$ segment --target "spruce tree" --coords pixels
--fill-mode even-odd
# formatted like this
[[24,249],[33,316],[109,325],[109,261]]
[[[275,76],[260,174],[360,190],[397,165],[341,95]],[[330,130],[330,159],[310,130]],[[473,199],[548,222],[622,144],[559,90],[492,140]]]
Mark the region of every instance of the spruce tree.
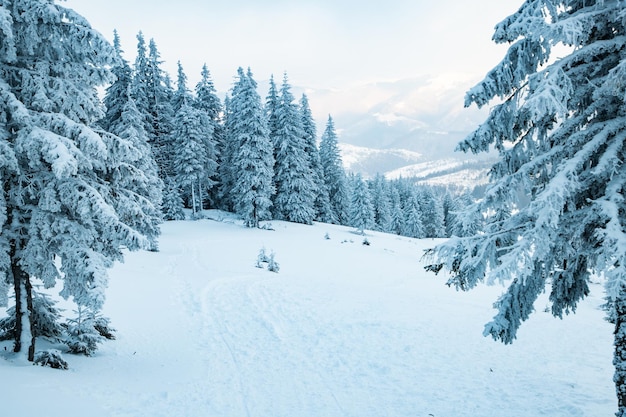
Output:
[[274,207],[276,217],[298,223],[311,224],[315,216],[314,206],[316,194],[316,190],[309,158],[306,152],[305,133],[302,127],[301,116],[290,90],[291,88],[285,75],[281,89],[280,99],[276,112],[277,119],[276,123],[275,149],[276,155],[274,180],[276,188]]
[[128,100],[128,93],[131,88],[132,80],[132,71],[127,61],[122,56],[123,50],[122,50],[118,33],[114,30],[114,40],[113,44],[118,58],[116,65],[111,70],[116,80],[106,89],[106,93],[103,101],[106,111],[104,118],[99,123],[104,130],[110,131],[111,126],[115,120],[119,120],[126,104]]
[[332,222],[332,213],[327,186],[324,181],[324,174],[320,159],[319,151],[317,143],[317,134],[316,125],[312,115],[307,96],[303,94],[300,101],[300,110],[305,142],[305,153],[308,158],[313,182],[316,194],[314,206],[316,220],[329,223]]
[[420,205],[420,200],[417,195],[414,194],[406,200],[404,208],[404,220],[401,234],[408,237],[417,238],[422,238],[427,237],[423,220],[422,208]]
[[366,229],[370,229],[374,223],[374,212],[368,186],[360,174],[356,174],[352,182],[353,187],[352,188],[349,211],[350,225],[356,228],[357,232],[364,235]]
[[419,191],[417,195],[420,201],[422,219],[422,223],[424,227],[424,236],[430,238],[438,238],[445,237],[446,234],[445,230],[443,206],[430,187],[422,187]]
[[[124,222],[116,209],[118,191],[122,191],[121,184],[111,185],[107,180],[121,165],[116,149],[126,148],[134,152],[136,148],[129,141],[93,127],[104,116],[96,88],[113,81],[109,70],[117,61],[116,50],[79,15],[73,11],[45,0],[26,0],[2,4],[2,27],[0,34],[0,172],[3,186],[0,196],[0,267],[3,292],[0,301],[6,302],[7,282],[13,284],[16,305],[15,351],[27,351],[26,358],[34,360],[35,341],[32,286],[37,279],[50,289],[59,280],[63,281],[62,296],[73,300],[78,306],[98,311],[104,303],[108,268],[123,258],[122,246],[131,250],[150,247],[149,239],[143,232]],[[143,216],[144,206],[125,207],[124,211],[135,210]]]
[[391,203],[387,187],[387,181],[382,174],[377,174],[371,182],[369,182],[370,188],[370,193],[372,197],[372,202],[374,213],[374,227],[379,231],[388,232],[392,232],[392,222]]
[[201,79],[197,84],[195,88],[195,98],[192,104],[194,108],[204,113],[208,118],[212,129],[212,133],[211,137],[206,137],[205,143],[208,159],[206,168],[210,178],[206,178],[202,185],[202,189],[206,192],[209,203],[213,206],[217,204],[218,197],[219,177],[217,173],[219,165],[222,163],[221,156],[224,145],[224,128],[222,124],[222,106],[217,94],[209,71],[205,63],[202,68],[201,75]]
[[167,179],[163,193],[163,199],[162,208],[164,220],[185,220],[184,205],[178,187],[172,178]]
[[[491,170],[492,181],[478,209],[487,215],[482,233],[468,237],[453,238],[432,250],[433,264],[428,268],[435,271],[445,268],[451,272],[449,284],[464,290],[472,289],[479,281],[509,281],[508,288],[495,304],[498,313],[485,328],[485,334],[505,343],[514,342],[520,324],[531,316],[537,297],[548,289],[552,314],[558,317],[576,310],[578,304],[590,291],[589,282],[592,274],[604,275],[606,293],[612,302],[616,324],[614,365],[619,417],[626,416],[626,249],[625,200],[626,176],[624,146],[626,135],[626,84],[624,6],[622,1],[547,1],[528,0],[514,13],[495,27],[494,41],[511,44],[505,57],[485,78],[466,94],[466,105],[484,106],[494,99],[501,102],[493,107],[484,123],[459,145],[459,149],[480,152],[495,146],[501,157]],[[553,47],[559,44],[571,46],[555,60]],[[516,205],[520,191],[531,199],[527,205]]]
[[391,225],[390,232],[398,235],[402,234],[405,229],[405,216],[399,191],[396,186],[392,182],[390,189],[391,213]]
[[349,220],[348,210],[349,202],[346,175],[343,167],[333,120],[331,116],[329,116],[321,141],[319,150],[324,179],[329,195],[331,209],[332,223],[343,224],[347,224]]
[[250,69],[246,75],[242,68],[238,68],[238,80],[231,91],[232,97],[228,104],[226,125],[227,129],[226,135],[232,147],[232,156],[233,176],[228,180],[232,182],[232,202],[236,212],[240,215],[247,227],[258,227],[261,220],[270,219],[271,198],[275,191],[272,180],[274,162],[272,145],[268,135],[267,124],[261,103],[261,99],[257,91],[257,85],[253,78]]
[[[176,114],[171,135],[171,140],[173,145],[172,170],[177,186],[183,190],[195,217],[201,214],[203,194],[201,190],[202,186],[213,174],[216,168],[216,164],[208,165],[209,156],[207,152],[206,144],[212,136],[212,127],[206,114],[192,107],[191,104],[183,101],[182,106]],[[206,171],[209,166],[212,172]]]

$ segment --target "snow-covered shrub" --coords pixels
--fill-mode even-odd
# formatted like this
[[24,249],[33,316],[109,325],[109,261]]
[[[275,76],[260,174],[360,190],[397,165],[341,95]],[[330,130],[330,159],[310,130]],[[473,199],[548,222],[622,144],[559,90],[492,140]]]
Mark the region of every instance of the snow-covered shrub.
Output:
[[276,253],[272,252],[271,253],[268,260],[268,271],[275,272],[275,273],[279,272],[280,267],[278,263],[275,259],[275,254]]
[[262,247],[259,252],[255,266],[258,268],[262,268],[265,266],[262,264],[269,262],[269,259],[266,253],[265,248],[266,247]]
[[326,240],[330,240],[330,237],[328,232],[324,235],[324,239]]
[[255,266],[258,268],[263,268],[266,263],[268,271],[274,272],[278,272],[280,268],[279,264],[275,259],[275,253],[272,251],[268,257],[266,252],[265,247],[262,247],[258,255],[257,260]]
[[68,370],[68,363],[64,360],[60,351],[56,349],[48,349],[50,350],[40,351],[35,353],[34,360],[34,364],[45,366],[49,366],[52,368],[57,369]]
[[105,339],[96,328],[96,317],[92,312],[80,308],[77,312],[78,316],[76,319],[68,319],[65,338],[63,341],[68,347],[70,353],[77,354],[82,354],[86,356],[90,356],[97,350],[98,344],[104,341]]

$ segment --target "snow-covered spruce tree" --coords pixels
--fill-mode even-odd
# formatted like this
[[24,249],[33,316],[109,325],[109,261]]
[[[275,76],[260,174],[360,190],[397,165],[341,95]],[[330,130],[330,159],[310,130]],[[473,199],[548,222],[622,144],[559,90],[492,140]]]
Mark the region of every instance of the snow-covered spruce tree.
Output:
[[172,164],[171,169],[178,186],[183,192],[183,199],[187,201],[192,209],[195,217],[203,208],[203,203],[206,189],[214,184],[212,179],[217,169],[215,144],[213,140],[213,126],[207,113],[193,106],[193,97],[187,87],[187,78],[179,61],[177,87],[173,100],[173,107],[176,111],[170,142],[172,146],[171,154]]
[[389,233],[393,231],[392,223],[391,202],[388,190],[388,182],[382,174],[377,174],[374,179],[368,182],[374,213],[374,226],[376,230]]
[[[625,150],[626,128],[626,38],[624,2],[615,0],[593,1],[548,1],[528,0],[514,13],[496,26],[494,40],[499,43],[512,43],[503,61],[487,74],[486,78],[467,93],[466,104],[485,105],[496,97],[503,101],[492,109],[486,121],[459,145],[460,150],[485,151],[492,145],[500,152],[500,160],[491,170],[492,181],[481,203],[472,209],[488,214],[483,232],[479,235],[452,239],[430,251],[433,263],[426,268],[436,272],[445,268],[452,274],[447,284],[468,291],[481,281],[510,281],[507,292],[495,303],[498,313],[485,328],[485,334],[507,343],[513,341],[522,322],[530,316],[537,296],[549,287],[553,315],[558,317],[576,310],[578,302],[588,294],[590,274],[598,273],[606,276],[606,293],[614,303],[616,321],[614,365],[619,417],[626,416],[626,224],[626,203],[623,196],[626,187]],[[513,210],[519,190],[525,191],[530,198],[530,204]],[[562,58],[549,60],[557,43],[571,46]]]
[[332,211],[330,205],[328,190],[323,177],[323,170],[320,159],[319,151],[317,143],[317,131],[315,122],[312,115],[307,96],[303,94],[300,101],[300,110],[305,142],[305,153],[309,159],[309,166],[310,164],[312,178],[316,192],[314,207],[316,219],[322,222],[332,223]]
[[204,64],[201,71],[201,80],[196,84],[195,91],[195,98],[193,102],[193,107],[205,113],[209,118],[212,128],[213,134],[205,143],[209,157],[208,163],[214,162],[216,166],[212,168],[207,165],[207,172],[215,172],[203,185],[206,190],[208,200],[207,204],[214,206],[218,206],[218,191],[219,187],[217,171],[222,161],[220,156],[223,151],[224,145],[224,127],[222,123],[222,116],[223,108],[220,100],[217,95],[211,76],[206,64]]
[[0,172],[3,186],[0,196],[0,265],[2,288],[0,299],[6,306],[7,283],[12,283],[15,293],[16,305],[15,352],[25,352],[28,360],[33,360],[35,347],[33,324],[33,279],[42,280],[44,287],[52,287],[58,279],[63,281],[62,296],[73,300],[76,304],[97,311],[103,304],[108,268],[123,258],[122,246],[132,250],[148,247],[150,242],[142,233],[122,221],[115,209],[116,199],[115,190],[105,179],[119,163],[111,150],[118,146],[133,147],[123,139],[91,127],[103,116],[96,88],[113,80],[109,69],[117,60],[115,49],[79,15],[68,9],[45,0],[25,0],[0,3]]
[[397,188],[390,182],[390,192],[389,190],[391,205],[391,224],[390,233],[403,234],[405,218],[404,220],[404,211],[402,205],[400,194]]
[[332,223],[343,224],[347,224],[349,220],[348,210],[349,204],[349,199],[346,175],[344,170],[338,145],[338,141],[332,117],[329,115],[325,130],[322,136],[319,150],[324,179],[329,195],[330,203],[331,207]]
[[194,108],[189,104],[185,102],[175,116],[171,140],[173,144],[172,169],[177,186],[183,191],[192,209],[194,218],[202,212],[202,199],[201,184],[209,179],[210,175],[207,171],[207,162],[208,156],[204,143],[212,134],[211,124],[206,114]]
[[317,194],[310,164],[310,160],[306,152],[305,133],[302,127],[302,122],[298,107],[294,102],[294,98],[290,91],[291,87],[285,74],[281,88],[279,105],[276,110],[277,120],[277,128],[275,139],[275,147],[276,158],[274,170],[275,174],[274,179],[276,190],[274,205],[275,217],[296,223],[311,224],[315,216],[314,203]]
[[422,211],[418,196],[414,195],[406,200],[404,208],[404,219],[403,226],[401,230],[401,234],[408,237],[417,238],[422,238],[426,237],[425,227],[424,227]]
[[114,121],[120,119],[121,115],[128,100],[128,93],[132,83],[132,70],[127,62],[122,56],[122,50],[118,33],[114,30],[114,38],[113,45],[118,57],[118,61],[111,71],[115,77],[115,81],[108,86],[103,101],[106,111],[104,118],[99,123],[104,130],[110,131],[110,128]]
[[227,130],[226,134],[233,148],[232,160],[234,177],[232,179],[232,199],[236,213],[240,215],[247,227],[259,227],[259,221],[270,219],[271,198],[275,191],[272,180],[274,161],[272,144],[268,135],[267,125],[256,83],[249,69],[246,75],[242,68],[238,68],[238,80],[232,90],[232,97],[228,105],[227,119],[226,124]]
[[151,145],[155,160],[159,169],[159,175],[163,180],[171,174],[171,159],[172,145],[169,140],[175,111],[172,108],[172,101],[173,91],[169,85],[167,76],[161,68],[160,54],[154,39],[150,39],[147,51],[145,41],[141,31],[138,35],[138,47],[133,76],[132,91],[137,107],[144,121],[144,128],[148,135],[149,143]]
[[184,204],[178,188],[174,180],[170,178],[168,178],[165,183],[165,187],[163,193],[162,211],[164,220],[185,220]]
[[446,237],[443,206],[439,199],[429,187],[421,187],[417,192],[422,218],[422,223],[424,227],[424,236],[430,238],[439,238]]
[[268,94],[265,102],[264,109],[267,122],[268,133],[274,149],[274,157],[276,160],[276,152],[278,148],[276,140],[278,132],[278,108],[280,100],[277,87],[274,78],[273,74],[270,76]]
[[371,229],[374,224],[374,212],[368,186],[360,174],[356,174],[356,175],[351,182],[353,186],[352,188],[349,211],[350,226],[356,227],[358,233],[364,235],[366,229]]
[[[163,184],[158,175],[158,169],[144,127],[143,118],[132,97],[132,81],[131,70],[127,62],[122,57],[118,34],[114,31],[114,46],[118,59],[112,70],[117,79],[107,88],[104,100],[106,110],[105,117],[98,122],[105,130],[116,135],[125,141],[112,141],[115,146],[111,151],[116,155],[111,159],[117,163],[110,171],[106,179],[115,191],[115,207],[122,221],[143,232],[150,238],[151,250],[158,250],[157,240],[161,218],[159,210],[161,205]],[[134,209],[138,204],[143,208],[139,213]]]
[[149,240],[149,250],[158,251],[158,237],[160,233],[159,226],[162,220],[161,210],[163,183],[158,175],[158,169],[141,120],[141,116],[130,94],[130,85],[127,91],[127,99],[119,118],[110,120],[109,132],[123,140],[111,140],[110,152],[111,156],[111,163],[105,179],[110,185],[114,197],[113,205],[121,221],[145,235]]

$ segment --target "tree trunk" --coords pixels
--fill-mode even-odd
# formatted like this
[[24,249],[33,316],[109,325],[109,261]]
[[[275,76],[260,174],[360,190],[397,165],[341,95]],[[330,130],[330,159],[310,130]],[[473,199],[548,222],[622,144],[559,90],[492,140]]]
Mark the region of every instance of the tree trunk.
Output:
[[19,266],[16,258],[11,255],[11,267],[14,281],[14,285],[16,304],[16,322],[15,335],[14,352],[22,352],[24,343],[29,343],[27,358],[31,363],[34,359],[35,347],[35,336],[33,332],[33,314],[32,287],[29,275]]
[[192,204],[192,209],[193,217],[195,220],[196,216],[196,204],[195,189],[194,184],[195,183],[191,182]]
[[626,417],[626,289],[622,289],[619,297],[615,301],[615,322],[614,345],[615,349],[613,363],[615,367],[614,382],[615,382],[618,405],[617,417]]

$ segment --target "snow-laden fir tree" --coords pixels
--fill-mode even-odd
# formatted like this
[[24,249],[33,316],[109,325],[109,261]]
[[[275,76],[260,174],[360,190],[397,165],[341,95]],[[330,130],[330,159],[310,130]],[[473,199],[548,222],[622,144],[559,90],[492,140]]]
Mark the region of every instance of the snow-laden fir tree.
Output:
[[162,61],[155,40],[150,39],[147,51],[143,35],[140,31],[138,35],[138,47],[134,70],[132,92],[138,109],[144,120],[144,128],[148,134],[149,142],[152,148],[155,160],[159,169],[159,175],[163,179],[171,175],[171,154],[172,146],[170,142],[174,111],[172,107],[172,100],[173,92],[168,82],[168,77],[161,68]]
[[176,85],[177,87],[173,94],[172,100],[171,101],[172,109],[175,115],[180,109],[184,105],[191,105],[193,101],[193,97],[187,85],[187,77],[182,65],[179,60],[177,63],[177,81]]
[[165,187],[163,193],[162,211],[164,220],[185,220],[184,205],[183,200],[180,194],[178,187],[173,179],[168,178],[165,183]]
[[371,201],[370,193],[367,184],[359,173],[351,180],[352,188],[349,211],[350,226],[355,227],[358,233],[364,235],[366,229],[371,229],[374,224],[374,210]]
[[347,224],[349,220],[348,209],[350,204],[349,199],[346,175],[344,170],[338,145],[338,139],[335,130],[333,119],[329,116],[324,132],[322,136],[319,150],[320,158],[325,182],[329,195],[332,219],[332,223],[343,224]]
[[300,110],[305,142],[305,153],[309,159],[309,166],[310,164],[312,178],[316,192],[314,207],[316,220],[323,222],[332,223],[332,211],[327,187],[324,181],[323,172],[317,142],[317,131],[315,122],[312,115],[307,96],[303,94],[300,101]]
[[121,115],[128,100],[128,93],[132,83],[132,70],[126,60],[122,56],[123,50],[122,50],[118,33],[114,30],[114,38],[113,45],[118,57],[118,61],[111,71],[115,77],[115,81],[108,86],[103,101],[106,111],[104,118],[99,123],[104,130],[110,131],[111,126],[114,121],[120,119]]
[[389,192],[391,204],[391,228],[389,232],[397,234],[402,234],[404,229],[405,217],[399,190],[391,183]]
[[[558,317],[576,310],[578,302],[588,294],[590,274],[603,274],[606,280],[606,292],[614,307],[616,320],[614,365],[619,417],[626,416],[626,203],[623,196],[626,189],[625,149],[626,129],[626,35],[624,2],[614,0],[592,1],[549,1],[527,0],[517,11],[496,26],[494,40],[498,43],[510,43],[506,56],[484,79],[466,94],[466,105],[484,106],[495,99],[502,102],[494,106],[485,122],[459,145],[461,150],[479,152],[495,147],[501,156],[491,171],[491,183],[481,203],[471,208],[487,215],[483,233],[474,236],[452,239],[430,251],[433,262],[428,268],[436,272],[444,268],[451,272],[449,284],[464,290],[472,289],[478,282],[509,281],[508,289],[495,304],[498,313],[485,328],[485,334],[507,343],[513,341],[522,322],[529,318],[538,295],[549,289],[552,314]],[[525,206],[516,205],[520,190],[528,195],[531,201]],[[570,47],[555,57],[554,47],[560,43]]]
[[105,178],[109,184],[114,197],[113,204],[120,220],[146,236],[149,240],[149,249],[155,252],[158,248],[159,225],[162,219],[161,210],[163,183],[158,175],[158,169],[142,123],[141,116],[131,96],[129,86],[127,93],[127,100],[119,119],[110,120],[109,132],[120,137],[121,141],[112,140],[110,148],[111,160],[108,172]]
[[317,192],[315,185],[309,157],[306,153],[305,133],[302,127],[301,116],[297,105],[294,100],[286,73],[281,87],[279,104],[276,109],[277,122],[274,140],[276,158],[274,170],[275,174],[274,179],[276,190],[274,205],[275,217],[297,223],[311,224],[315,217],[315,211],[314,206]]
[[[202,112],[194,108],[188,103],[184,103],[175,116],[172,134],[173,153],[172,158],[172,171],[177,185],[183,192],[183,199],[187,199],[189,205],[192,209],[193,216],[197,217],[202,211],[202,202],[203,194],[201,190],[202,183],[209,180],[212,173],[207,172],[207,163],[208,157],[205,143],[212,134],[211,124],[207,116]],[[211,166],[215,169],[216,165]]]
[[406,200],[404,208],[404,220],[401,234],[413,238],[422,238],[427,237],[423,220],[423,216],[422,209],[419,198],[416,193]]
[[[224,146],[224,127],[222,123],[223,111],[222,105],[217,93],[207,66],[204,64],[201,71],[201,80],[196,84],[195,91],[195,98],[193,102],[194,108],[204,112],[209,118],[212,128],[213,133],[209,143],[205,143],[209,153],[209,162],[214,161],[218,167],[222,163],[221,156]],[[218,194],[219,184],[217,172],[218,168],[214,168],[214,173],[209,179],[204,186],[206,189],[208,204],[213,207],[218,204]],[[206,167],[208,171],[211,171],[210,167]]]
[[[114,142],[117,146],[110,150],[114,155],[115,166],[111,167],[106,179],[112,187],[116,196],[115,205],[122,221],[141,231],[149,237],[152,250],[158,250],[157,240],[161,218],[159,211],[161,205],[163,184],[158,175],[158,169],[144,127],[143,118],[132,97],[132,81],[130,67],[121,55],[122,51],[119,42],[119,38],[115,31],[113,44],[118,57],[116,65],[111,70],[116,79],[107,89],[104,99],[106,110],[105,116],[99,123],[107,131],[125,140],[120,142]],[[137,205],[144,207],[139,212],[133,208]],[[122,88],[126,89],[123,93]]]
[[213,137],[213,125],[207,113],[193,106],[194,100],[187,86],[187,78],[179,61],[178,68],[177,88],[173,100],[173,107],[176,111],[170,141],[172,148],[171,152],[172,166],[171,170],[179,189],[183,191],[183,199],[188,201],[195,217],[203,208],[206,191],[215,184],[212,179],[217,171],[216,148]]
[[273,168],[274,164],[273,147],[268,134],[266,121],[256,83],[249,69],[246,75],[242,69],[238,68],[238,79],[231,92],[232,96],[228,103],[226,126],[226,137],[232,148],[232,186],[231,197],[235,211],[241,216],[246,227],[258,227],[261,220],[265,220],[271,217],[270,209],[272,204],[271,199],[275,191],[273,183]]
[[376,230],[389,233],[393,231],[392,223],[391,202],[388,190],[388,182],[382,174],[377,174],[372,181],[369,181],[370,192],[374,214],[374,226]]
[[267,122],[268,134],[274,148],[274,157],[276,160],[276,152],[278,148],[276,140],[278,132],[278,109],[280,101],[279,93],[274,78],[273,74],[270,76],[268,94],[266,98],[264,109]]
[[[35,341],[33,327],[33,280],[41,281],[45,287],[51,287],[60,279],[63,283],[61,295],[74,301],[78,306],[98,311],[104,303],[108,267],[123,258],[122,246],[132,250],[149,247],[149,238],[123,221],[116,209],[118,189],[106,180],[120,165],[115,148],[136,151],[131,142],[92,127],[104,116],[96,88],[113,80],[109,68],[117,62],[116,50],[79,15],[68,9],[45,0],[24,0],[0,3],[0,175],[3,186],[0,196],[0,302],[6,306],[8,283],[13,286],[15,293],[16,326],[14,351],[25,352],[29,361],[34,359]],[[125,211],[142,211],[144,206],[125,207]]]
[[440,238],[446,236],[443,206],[441,202],[431,189],[428,187],[420,187],[417,194],[421,211],[422,219],[422,223],[424,227],[424,236],[430,238]]

